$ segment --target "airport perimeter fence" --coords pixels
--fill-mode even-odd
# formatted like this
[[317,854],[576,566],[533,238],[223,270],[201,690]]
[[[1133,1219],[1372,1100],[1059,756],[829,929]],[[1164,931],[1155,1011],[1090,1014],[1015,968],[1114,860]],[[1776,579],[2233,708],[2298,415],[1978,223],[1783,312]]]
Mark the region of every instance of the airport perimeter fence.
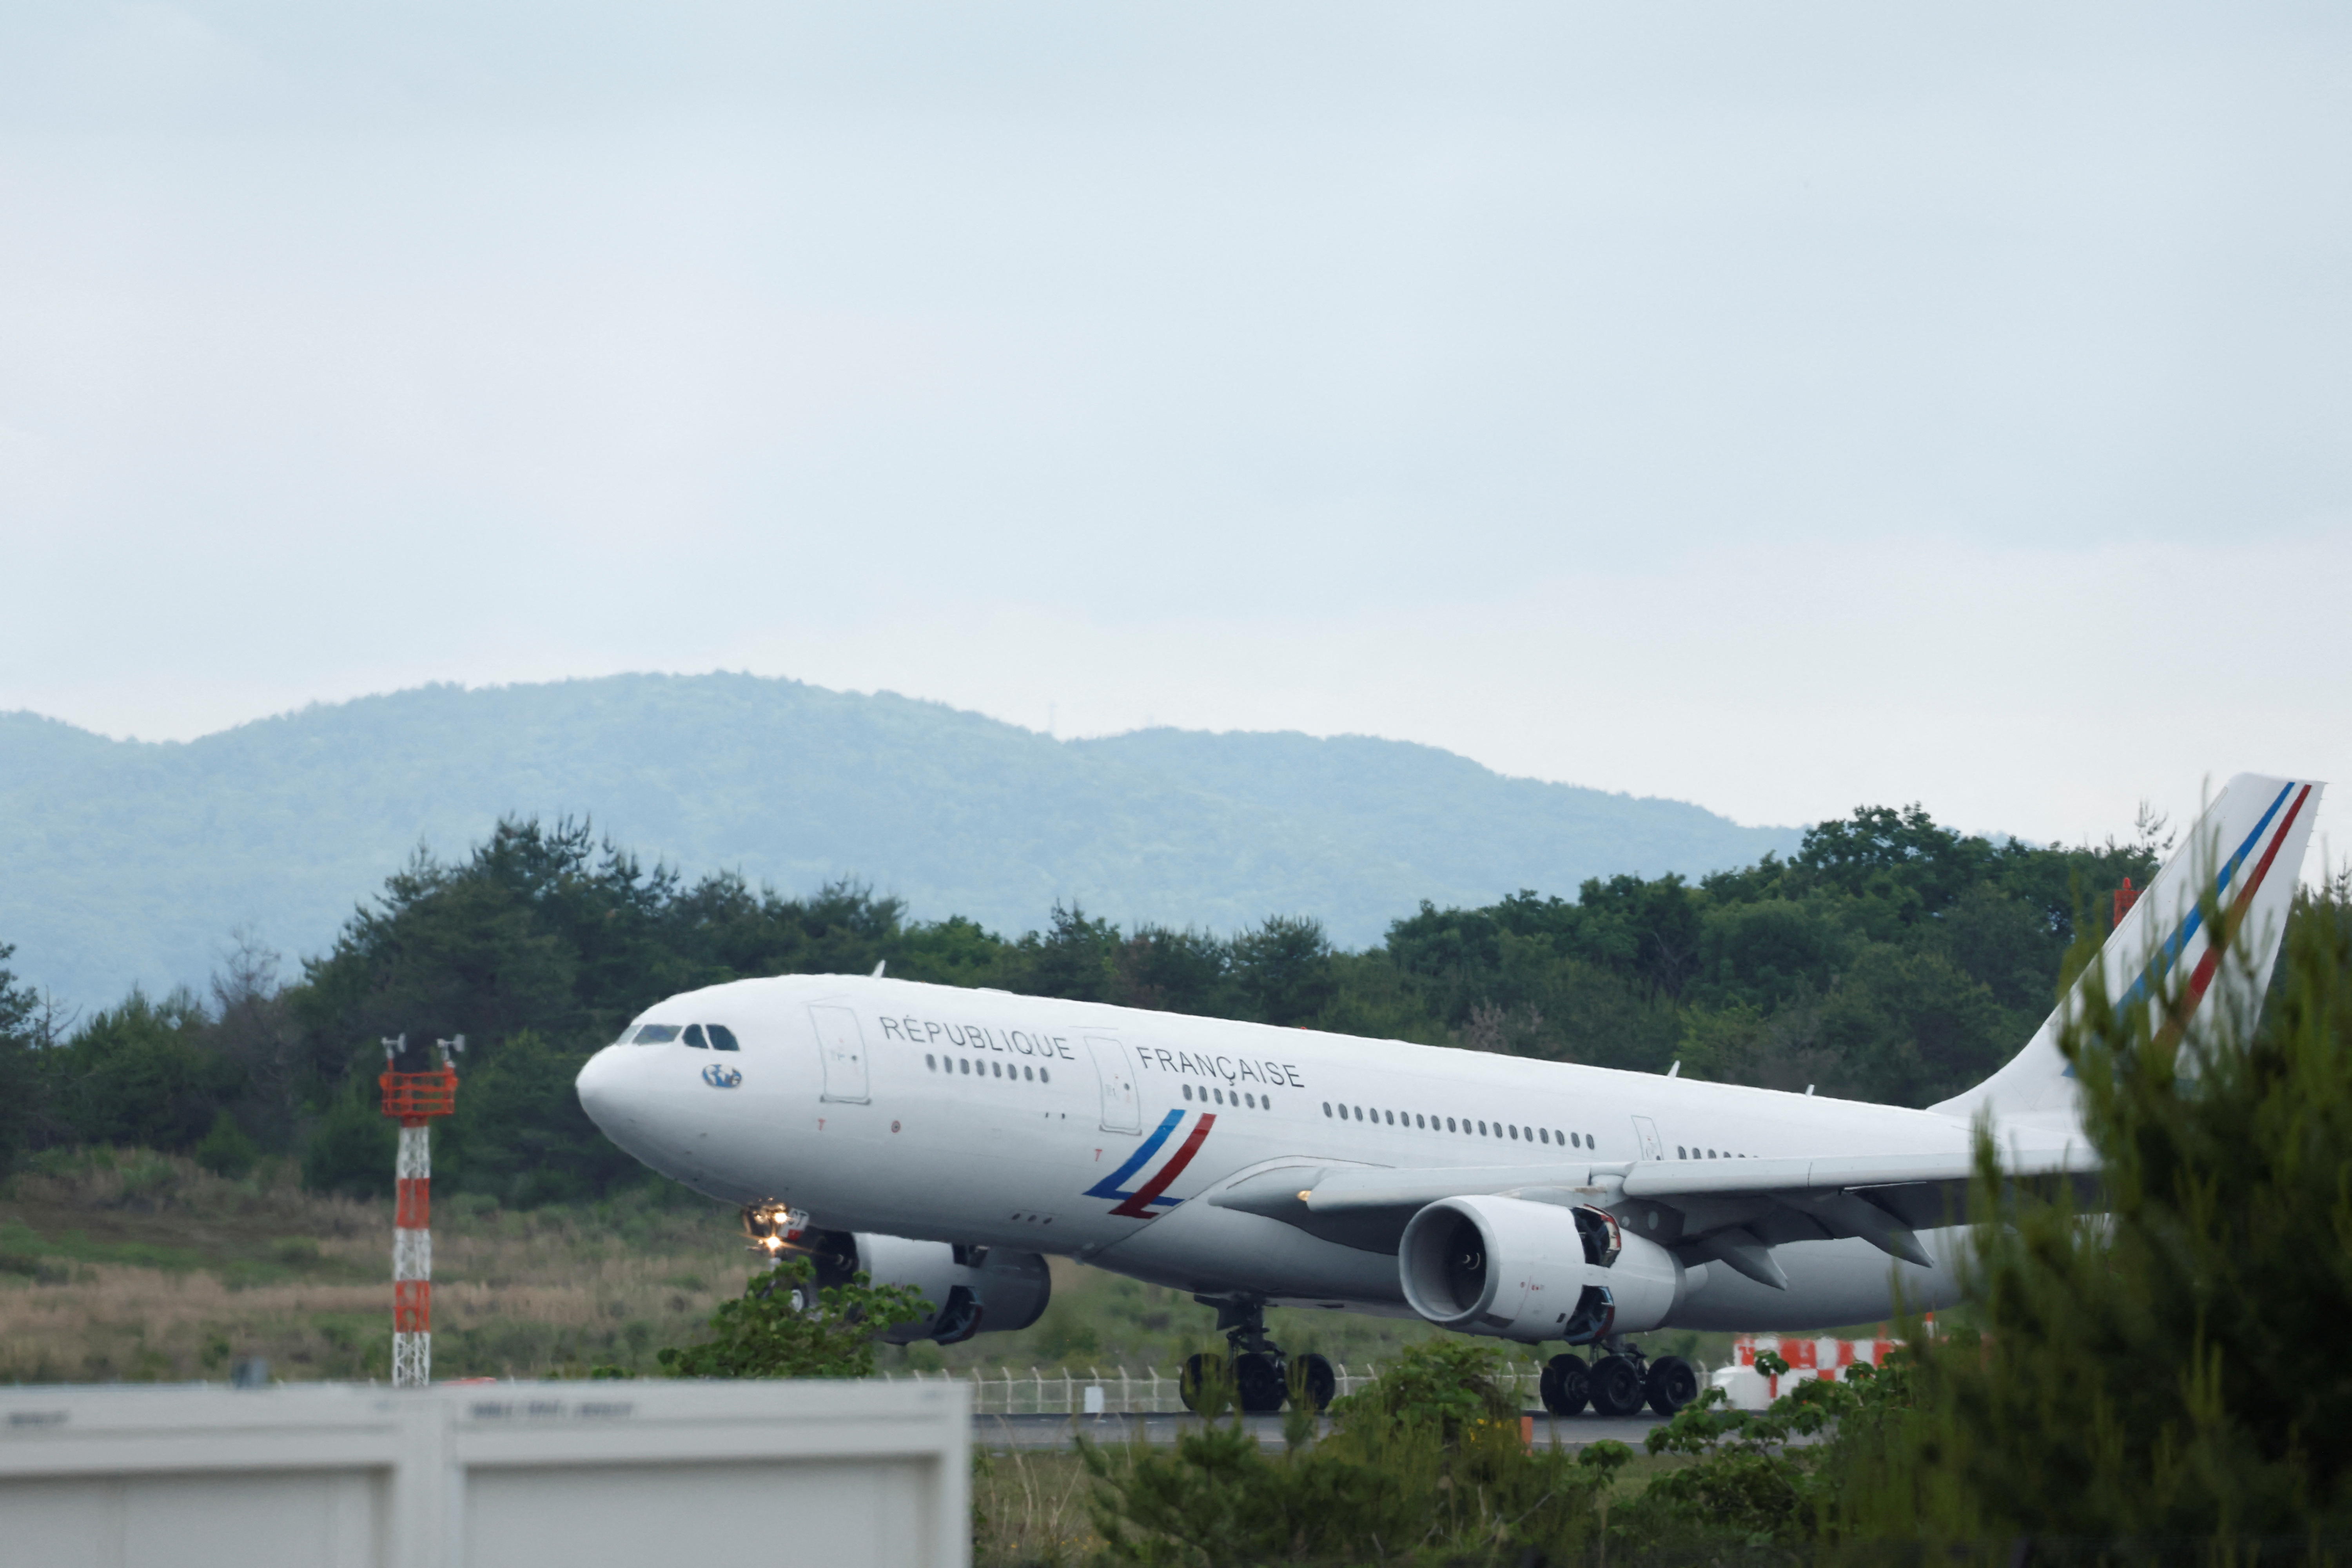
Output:
[[[884,1380],[925,1383],[959,1382],[972,1388],[975,1415],[1055,1415],[1180,1414],[1185,1411],[1176,1378],[1153,1369],[1136,1374],[1122,1366],[1108,1374],[1091,1367],[1086,1372],[977,1368],[960,1373],[883,1374]],[[1345,1363],[1334,1363],[1336,1395],[1345,1396],[1377,1382],[1380,1370],[1370,1363],[1353,1369]],[[1500,1379],[1530,1404],[1538,1400],[1540,1369],[1530,1367]]]

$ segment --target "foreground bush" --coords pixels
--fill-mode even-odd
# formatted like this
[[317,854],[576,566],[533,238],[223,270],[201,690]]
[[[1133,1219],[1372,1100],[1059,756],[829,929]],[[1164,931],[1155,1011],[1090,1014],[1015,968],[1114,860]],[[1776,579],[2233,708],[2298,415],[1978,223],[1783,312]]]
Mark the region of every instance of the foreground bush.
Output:
[[890,1328],[921,1319],[930,1311],[919,1291],[898,1285],[875,1286],[863,1271],[844,1285],[817,1289],[814,1265],[806,1258],[791,1258],[751,1276],[741,1297],[721,1302],[712,1314],[709,1339],[688,1346],[663,1348],[656,1358],[663,1372],[671,1376],[727,1378],[865,1377],[873,1375],[875,1337]]
[[1213,1568],[1262,1563],[1468,1563],[1578,1560],[1595,1533],[1596,1503],[1630,1452],[1618,1443],[1595,1444],[1577,1456],[1525,1446],[1516,1403],[1496,1380],[1499,1352],[1468,1341],[1439,1341],[1410,1348],[1378,1386],[1334,1405],[1335,1433],[1314,1443],[1312,1415],[1293,1409],[1287,1452],[1269,1456],[1244,1424],[1215,1419],[1181,1436],[1173,1450],[1081,1448],[1098,1486],[1094,1515],[1108,1562],[1160,1568]]
[[[2158,1012],[2095,1004],[2063,1043],[2082,1085],[2087,1131],[2103,1161],[2105,1197],[2088,1220],[2064,1196],[2011,1203],[2007,1222],[1979,1236],[1982,1342],[1948,1342],[1922,1354],[1916,1415],[1877,1465],[1852,1476],[1837,1527],[1847,1534],[1951,1539],[2028,1535],[2115,1539],[2341,1538],[2352,1531],[2352,1390],[2334,1336],[2352,1314],[2352,880],[2340,876],[2323,893],[2299,896],[2270,1003],[2258,1028],[2209,1008],[2191,1017],[2192,999],[2177,984]],[[1989,1146],[1980,1152],[1979,1204],[2000,1203]]]

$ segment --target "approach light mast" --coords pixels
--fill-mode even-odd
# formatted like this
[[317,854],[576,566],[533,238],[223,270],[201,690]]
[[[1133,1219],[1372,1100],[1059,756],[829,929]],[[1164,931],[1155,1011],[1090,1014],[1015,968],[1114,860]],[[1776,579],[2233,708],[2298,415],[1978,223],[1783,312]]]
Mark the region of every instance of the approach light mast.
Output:
[[388,1068],[380,1077],[383,1114],[399,1121],[394,1259],[394,1321],[392,1381],[394,1387],[425,1387],[431,1381],[431,1281],[429,1121],[453,1113],[457,1079],[452,1058],[465,1049],[464,1035],[436,1041],[441,1065],[437,1070],[405,1072],[395,1070],[407,1041],[405,1035],[383,1039]]

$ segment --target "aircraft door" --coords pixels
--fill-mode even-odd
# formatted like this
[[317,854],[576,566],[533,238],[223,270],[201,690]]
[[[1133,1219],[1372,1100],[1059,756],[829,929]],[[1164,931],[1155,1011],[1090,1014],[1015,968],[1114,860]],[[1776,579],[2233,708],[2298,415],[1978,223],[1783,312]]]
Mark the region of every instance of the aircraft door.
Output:
[[1118,1132],[1139,1132],[1141,1129],[1139,1098],[1130,1059],[1123,1045],[1115,1038],[1088,1035],[1085,1039],[1096,1066],[1101,1090],[1102,1131]]
[[816,1030],[824,1079],[824,1100],[866,1104],[869,1100],[867,1065],[861,1029],[854,1011],[841,1006],[812,1005],[807,1008]]
[[1664,1160],[1663,1142],[1653,1120],[1645,1116],[1634,1115],[1632,1119],[1638,1139],[1642,1158],[1648,1160]]

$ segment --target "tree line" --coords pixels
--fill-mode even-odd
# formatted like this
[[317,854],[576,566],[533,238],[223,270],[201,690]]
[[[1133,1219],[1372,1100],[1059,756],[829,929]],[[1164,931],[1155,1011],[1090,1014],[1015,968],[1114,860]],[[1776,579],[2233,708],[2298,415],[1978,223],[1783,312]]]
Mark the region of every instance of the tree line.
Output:
[[2132,841],[2069,848],[1963,835],[1911,808],[1867,807],[1808,831],[1798,853],[1706,877],[1591,879],[1571,898],[1523,890],[1480,909],[1421,907],[1361,952],[1336,949],[1314,918],[1282,914],[1230,935],[1145,923],[1128,930],[1074,905],[1055,907],[1042,928],[1008,939],[963,918],[910,921],[902,902],[850,881],[792,898],[723,872],[693,881],[597,837],[585,822],[509,819],[458,861],[420,854],[350,917],[330,949],[287,975],[277,954],[242,940],[225,956],[205,994],[131,994],[83,1018],[60,1020],[31,984],[0,967],[0,1162],[40,1147],[106,1142],[190,1152],[219,1171],[240,1172],[267,1155],[298,1158],[311,1186],[375,1193],[390,1167],[392,1130],[375,1110],[382,1037],[468,1037],[465,1093],[436,1149],[437,1179],[518,1204],[594,1195],[644,1175],[585,1120],[571,1089],[578,1067],[646,1005],[680,990],[754,975],[887,971],[895,976],[1612,1067],[1821,1092],[1892,1103],[1927,1104],[1982,1079],[2021,1045],[2052,1004],[2068,944],[2104,921],[2110,889],[2150,878],[2167,844],[2160,822],[2144,820]]

